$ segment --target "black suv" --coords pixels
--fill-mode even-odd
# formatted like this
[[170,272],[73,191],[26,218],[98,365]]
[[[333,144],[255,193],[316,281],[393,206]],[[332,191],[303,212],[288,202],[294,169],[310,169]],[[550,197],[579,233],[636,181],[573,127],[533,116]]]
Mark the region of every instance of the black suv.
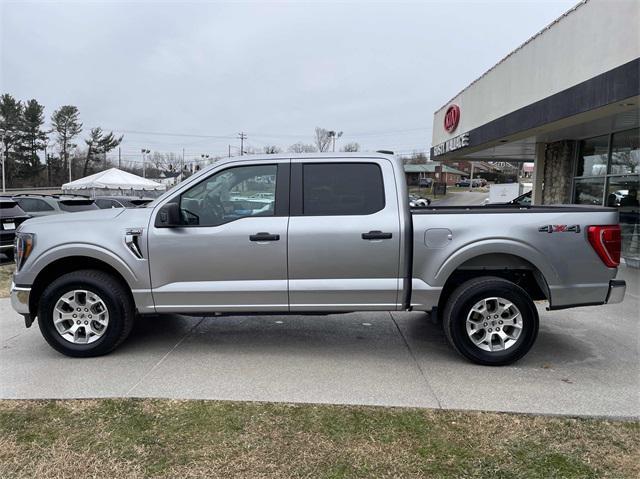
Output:
[[29,218],[29,217],[11,197],[0,197],[0,253],[4,254],[11,260],[13,260],[14,254],[14,247],[15,231],[19,224]]

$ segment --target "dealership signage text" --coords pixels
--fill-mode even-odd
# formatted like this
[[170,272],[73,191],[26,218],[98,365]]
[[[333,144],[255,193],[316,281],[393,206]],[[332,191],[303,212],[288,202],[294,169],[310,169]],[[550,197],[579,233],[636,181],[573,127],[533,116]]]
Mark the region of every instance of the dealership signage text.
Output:
[[439,156],[451,151],[457,150],[461,148],[465,147],[469,145],[469,133],[464,133],[448,140],[433,147],[433,156]]

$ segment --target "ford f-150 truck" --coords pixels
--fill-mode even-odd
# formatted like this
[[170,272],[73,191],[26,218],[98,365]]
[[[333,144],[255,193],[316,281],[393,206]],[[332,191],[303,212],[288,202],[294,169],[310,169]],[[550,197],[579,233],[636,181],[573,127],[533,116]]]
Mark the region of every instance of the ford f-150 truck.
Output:
[[24,316],[28,327],[36,317],[44,338],[55,349],[70,356],[95,356],[110,352],[126,339],[138,314],[167,313],[197,315],[264,313],[338,313],[360,311],[428,311],[438,317],[452,346],[465,357],[479,364],[502,365],[519,359],[534,345],[539,321],[535,301],[546,301],[550,310],[623,301],[626,283],[615,279],[620,257],[620,233],[617,210],[606,207],[490,205],[471,207],[439,207],[410,209],[402,161],[388,154],[335,154],[235,157],[218,162],[186,180],[145,207],[94,211],[32,219],[20,225],[16,240],[16,270],[11,295],[13,308]]

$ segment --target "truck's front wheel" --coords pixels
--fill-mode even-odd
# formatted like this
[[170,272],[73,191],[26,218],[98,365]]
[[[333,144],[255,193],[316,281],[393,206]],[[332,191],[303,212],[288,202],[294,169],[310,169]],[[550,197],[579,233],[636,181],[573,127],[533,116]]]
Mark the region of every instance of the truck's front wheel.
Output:
[[129,295],[123,285],[112,276],[104,272],[95,270],[80,270],[63,275],[51,283],[44,291],[39,301],[38,316],[39,327],[46,341],[56,350],[66,355],[76,357],[87,357],[103,355],[111,351],[124,341],[131,331],[134,319],[134,308]]
[[448,299],[443,316],[443,328],[449,341],[457,351],[475,363],[495,366],[509,364],[523,357],[532,348],[538,333],[539,320],[535,305],[525,290],[513,283],[502,278],[486,276],[472,279],[459,286]]

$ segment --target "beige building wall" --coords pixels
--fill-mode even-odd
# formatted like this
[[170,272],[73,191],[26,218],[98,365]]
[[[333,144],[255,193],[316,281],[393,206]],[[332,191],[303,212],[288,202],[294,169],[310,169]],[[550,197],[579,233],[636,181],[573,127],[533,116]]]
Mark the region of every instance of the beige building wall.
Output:
[[[434,116],[432,145],[436,145],[518,109],[554,94],[640,57],[640,0],[587,0],[579,4],[513,52],[437,111]],[[452,104],[457,104],[461,110],[459,125],[451,134],[444,129],[443,122],[447,107]]]

